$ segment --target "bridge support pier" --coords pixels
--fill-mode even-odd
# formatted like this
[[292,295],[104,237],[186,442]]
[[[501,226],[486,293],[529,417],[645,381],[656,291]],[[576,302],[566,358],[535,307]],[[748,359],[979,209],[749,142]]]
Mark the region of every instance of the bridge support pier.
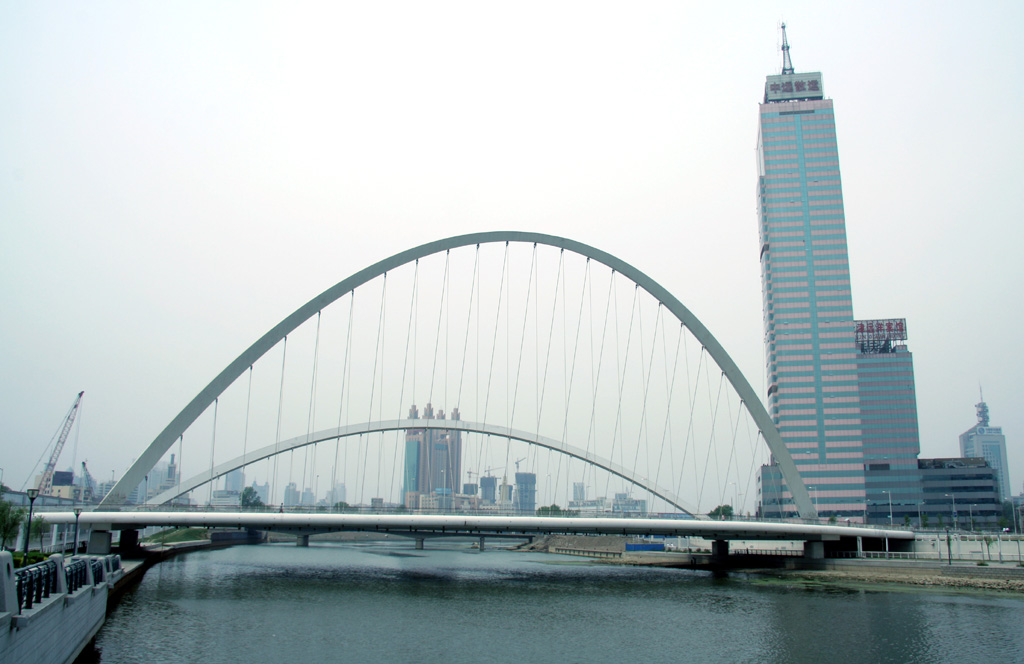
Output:
[[121,530],[120,541],[120,551],[125,552],[134,551],[139,549],[139,531],[135,529]]
[[424,538],[416,538],[415,541],[415,549],[418,550],[423,550],[424,548]]
[[111,543],[112,539],[110,531],[100,530],[91,530],[86,551],[89,555],[109,555],[111,552]]
[[481,552],[485,550],[485,537],[480,536],[479,541],[479,551],[482,551]]
[[309,547],[309,535],[298,535],[296,539],[296,545],[299,547]]
[[723,559],[728,557],[729,553],[729,544],[727,540],[714,540],[712,543],[712,559]]
[[804,558],[818,560],[824,559],[824,541],[805,541],[804,546]]

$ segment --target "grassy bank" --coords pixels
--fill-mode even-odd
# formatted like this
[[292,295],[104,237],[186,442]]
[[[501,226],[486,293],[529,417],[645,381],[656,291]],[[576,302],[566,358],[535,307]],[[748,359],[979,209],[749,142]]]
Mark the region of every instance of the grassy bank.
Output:
[[209,540],[209,533],[208,529],[202,528],[171,528],[154,534],[143,539],[143,543],[164,544],[170,544],[188,541]]

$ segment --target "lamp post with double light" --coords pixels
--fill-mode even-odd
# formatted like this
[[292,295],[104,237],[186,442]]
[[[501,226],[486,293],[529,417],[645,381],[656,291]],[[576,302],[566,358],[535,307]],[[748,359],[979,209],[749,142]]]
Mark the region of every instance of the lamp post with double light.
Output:
[[954,530],[958,530],[957,521],[957,512],[956,505],[955,494],[943,494],[947,497],[951,497],[952,501],[952,507],[951,518],[953,525]]

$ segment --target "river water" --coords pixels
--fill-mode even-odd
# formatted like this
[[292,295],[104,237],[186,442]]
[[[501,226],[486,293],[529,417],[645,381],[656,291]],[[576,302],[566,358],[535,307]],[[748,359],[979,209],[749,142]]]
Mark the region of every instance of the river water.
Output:
[[613,566],[581,558],[489,548],[481,553],[465,542],[427,540],[427,550],[415,551],[411,541],[352,544],[314,543],[308,549],[289,545],[245,546],[186,554],[155,566],[110,616],[96,639],[97,661],[113,663],[180,663],[467,662],[603,662],[628,663],[709,661],[750,662],[1024,662],[1024,598],[900,588],[822,587],[744,575],[716,577],[702,572]]

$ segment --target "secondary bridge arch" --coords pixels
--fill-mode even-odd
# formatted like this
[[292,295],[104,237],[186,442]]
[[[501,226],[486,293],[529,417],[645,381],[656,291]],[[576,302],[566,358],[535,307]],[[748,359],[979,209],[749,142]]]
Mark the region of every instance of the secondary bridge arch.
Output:
[[401,419],[378,422],[369,422],[324,430],[300,436],[258,449],[197,474],[153,498],[150,502],[154,504],[163,504],[234,470],[282,453],[326,441],[365,434],[414,429],[426,429],[474,433],[521,441],[568,455],[607,471],[657,496],[677,508],[693,516],[697,516],[696,510],[669,490],[654,485],[647,479],[614,462],[591,452],[545,436],[502,426],[458,420]]
[[679,320],[700,343],[721,370],[745,406],[772,453],[793,497],[795,506],[802,516],[809,517],[817,515],[809,494],[798,473],[796,466],[778,431],[754,390],[726,351],[705,326],[670,292],[638,269],[609,253],[567,238],[531,232],[496,231],[457,236],[427,243],[391,256],[355,273],[304,304],[257,340],[222,371],[167,425],[125,473],[99,505],[101,509],[121,504],[192,423],[249,367],[295,329],[327,306],[364,284],[401,266],[431,255],[462,247],[492,243],[524,243],[548,246],[575,253],[602,264],[629,279],[655,299]]

